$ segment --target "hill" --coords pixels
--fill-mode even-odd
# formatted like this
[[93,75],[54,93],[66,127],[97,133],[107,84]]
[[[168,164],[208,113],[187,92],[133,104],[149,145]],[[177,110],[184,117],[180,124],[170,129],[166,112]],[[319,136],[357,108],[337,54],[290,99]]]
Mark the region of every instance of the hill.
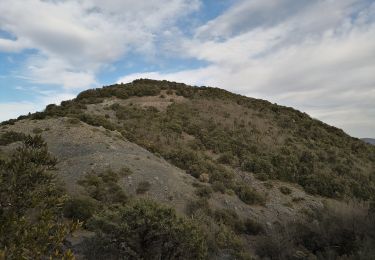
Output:
[[[221,89],[206,87],[195,87],[173,82],[141,79],[128,84],[119,84],[82,92],[73,100],[62,102],[61,106],[49,105],[44,111],[4,122],[0,128],[0,158],[5,158],[18,146],[22,136],[40,134],[46,141],[52,154],[58,158],[57,177],[65,184],[67,192],[73,197],[82,197],[105,209],[102,213],[113,210],[112,204],[122,202],[122,196],[136,198],[151,198],[159,203],[175,209],[178,215],[194,219],[207,235],[209,258],[223,258],[269,257],[277,259],[289,259],[297,254],[301,259],[310,255],[323,256],[331,253],[340,256],[357,254],[358,247],[349,249],[346,244],[368,243],[369,235],[362,230],[368,223],[361,218],[369,211],[368,202],[375,193],[375,147],[347,135],[341,130],[311,118],[307,114],[262,100],[236,95]],[[367,241],[347,241],[344,231]],[[356,220],[361,226],[354,231],[349,223],[355,213]],[[72,247],[80,254],[85,254],[79,243],[72,240]],[[340,247],[344,251],[327,252],[330,246]],[[89,214],[85,221],[91,222],[98,213]],[[320,223],[319,229],[309,225],[314,219]],[[304,241],[314,233],[316,241]],[[337,226],[325,231],[333,220]],[[288,239],[290,244],[283,246],[280,242]],[[340,242],[333,239],[342,236]],[[87,226],[87,230],[96,230]]]
[[375,139],[371,138],[362,138],[363,141],[370,144],[375,145]]

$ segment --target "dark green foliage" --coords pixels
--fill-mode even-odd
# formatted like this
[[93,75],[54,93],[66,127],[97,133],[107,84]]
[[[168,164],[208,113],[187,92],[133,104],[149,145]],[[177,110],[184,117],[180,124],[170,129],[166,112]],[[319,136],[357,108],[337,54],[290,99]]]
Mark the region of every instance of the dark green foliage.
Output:
[[[320,173],[315,175],[308,175],[301,177],[300,184],[304,186],[307,191],[312,194],[317,194],[329,197],[339,198],[343,196],[348,188],[344,180],[338,178],[334,178],[330,175],[326,173]],[[364,193],[359,196],[361,197],[368,198],[368,194]],[[373,189],[375,187],[368,187]]]
[[236,157],[232,154],[227,152],[228,153],[225,153],[221,155],[220,156],[217,161],[220,163],[224,164],[235,165],[239,162],[238,161]]
[[330,207],[318,211],[306,222],[300,221],[284,224],[267,231],[267,234],[257,242],[256,247],[257,254],[262,257],[268,257],[272,259],[292,259],[298,249],[306,258],[309,254],[313,259],[372,259],[375,255],[375,249],[373,246],[375,243],[375,218],[367,209],[355,204],[349,204],[343,208]]
[[235,192],[240,199],[247,204],[251,205],[256,204],[263,204],[265,199],[265,198],[253,189],[246,185],[239,185],[235,187]]
[[116,128],[116,126],[115,126],[109,121],[105,117],[97,115],[81,114],[79,117],[80,120],[90,125],[97,126],[102,126],[107,129],[111,130],[115,130]]
[[93,172],[84,176],[78,183],[84,187],[88,193],[90,197],[106,205],[113,204],[123,204],[127,202],[128,198],[125,192],[118,183],[119,179],[121,178],[120,174],[111,170],[106,170],[108,171],[102,173],[96,174],[98,173]]
[[96,89],[92,89],[82,92],[77,96],[77,100],[81,102],[89,104],[93,104],[102,102],[102,99],[114,96],[121,99],[125,99],[132,96],[139,96],[137,97],[146,96],[154,96],[159,94],[161,89],[158,85],[151,86],[147,84],[143,84],[142,81],[138,81],[139,84],[130,84],[126,85],[120,84],[112,86]]
[[213,193],[213,191],[211,187],[209,186],[204,186],[206,185],[202,186],[201,186],[197,188],[196,193],[198,196],[206,198],[210,198],[212,193]]
[[49,154],[46,144],[40,136],[26,136],[22,147],[20,147],[12,154],[8,160],[0,163],[0,257],[7,259],[42,259],[51,257],[58,258],[62,258],[64,254],[66,259],[70,259],[73,257],[70,251],[64,252],[63,247],[63,239],[75,228],[69,223],[62,220],[62,206],[66,198],[63,192],[55,181],[55,177],[51,170],[55,168],[56,160]]
[[93,215],[97,209],[98,205],[95,201],[89,198],[83,197],[79,197],[77,198],[71,198],[65,203],[64,208],[64,217],[75,220],[84,221],[86,221],[93,216]]
[[216,209],[213,215],[214,218],[218,223],[223,224],[230,227],[235,231],[238,232],[242,232],[243,230],[243,223],[240,219],[236,212],[232,210],[226,209],[218,209],[217,211]]
[[211,211],[207,198],[201,198],[201,199],[193,201],[190,201],[187,205],[186,209],[186,213],[190,216],[191,216],[199,212],[203,213],[205,215],[211,215]]
[[248,235],[258,235],[264,231],[262,225],[257,222],[253,220],[248,218],[243,223],[243,230],[242,232]]
[[253,159],[247,160],[243,162],[242,167],[243,170],[255,173],[263,173],[268,174],[272,173],[272,165],[268,160],[264,158],[260,158],[254,157]]
[[86,256],[90,259],[195,259],[206,259],[207,255],[207,247],[205,243],[205,238],[202,232],[195,224],[190,221],[177,216],[174,210],[157,204],[154,202],[146,200],[136,201],[114,212],[108,212],[95,219],[92,224],[96,232],[96,236],[88,242],[85,252]]
[[283,186],[279,187],[280,192],[284,194],[284,195],[288,195],[292,193],[291,189],[287,187]]
[[151,185],[148,181],[143,181],[139,183],[137,187],[136,192],[138,194],[143,194],[145,193],[150,189]]
[[257,235],[263,232],[263,227],[257,222],[251,219],[247,219],[243,220],[239,217],[235,211],[227,209],[217,209],[213,214],[213,216],[216,222],[223,224],[230,227],[231,229],[237,233],[245,234],[250,235]]
[[0,140],[0,145],[7,145],[18,141],[22,141],[26,139],[26,135],[25,134],[13,131],[8,131],[2,134],[1,133]]

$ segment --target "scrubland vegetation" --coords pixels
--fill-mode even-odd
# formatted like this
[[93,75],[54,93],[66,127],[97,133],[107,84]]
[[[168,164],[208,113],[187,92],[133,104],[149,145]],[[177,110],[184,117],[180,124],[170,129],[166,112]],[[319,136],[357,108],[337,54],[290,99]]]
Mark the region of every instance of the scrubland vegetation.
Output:
[[[77,223],[64,221],[62,217],[62,209],[67,197],[61,189],[61,184],[56,183],[52,170],[56,163],[56,159],[48,153],[46,145],[40,136],[31,137],[21,135],[25,142],[6,161],[0,161],[0,259],[42,259],[47,257],[56,258],[73,259],[72,252],[64,247],[63,243],[66,236],[76,229]],[[19,134],[12,133],[6,135],[8,142],[21,139]]]
[[[40,120],[51,117],[68,117],[70,125],[76,125],[81,122],[119,132],[125,138],[164,158],[201,182],[195,188],[197,198],[189,202],[184,216],[157,202],[130,196],[119,183],[130,171],[125,168],[121,171],[91,172],[79,181],[85,192],[84,196],[67,199],[55,189],[43,199],[58,201],[46,221],[53,219],[58,233],[62,230],[61,214],[73,221],[82,221],[84,229],[90,230],[96,234],[86,241],[82,250],[85,256],[92,259],[205,259],[225,256],[231,259],[250,259],[251,252],[265,259],[370,259],[374,258],[375,230],[375,148],[347,135],[341,130],[327,125],[291,108],[280,106],[264,101],[236,95],[220,89],[204,87],[199,88],[166,81],[138,80],[128,84],[120,84],[83,92],[74,100],[62,102],[61,106],[49,105],[44,111],[18,118]],[[245,175],[253,175],[264,182],[266,189],[273,188],[271,181],[278,180],[301,186],[307,193],[350,203],[328,204],[324,208],[306,212],[306,218],[277,223],[270,226],[259,223],[254,219],[241,217],[233,210],[211,206],[209,201],[215,193],[234,195],[246,204],[261,207],[267,203],[267,197],[241,180]],[[5,183],[10,181],[8,172],[16,172],[20,178],[14,185],[31,185],[23,181],[22,172],[32,164],[40,172],[49,172],[50,159],[41,140],[35,139],[39,145],[30,144],[30,137],[16,132],[8,131],[0,136],[0,146],[22,141],[26,143],[10,158],[1,159],[1,221],[15,221],[21,225],[6,224],[7,228],[28,228],[31,222],[25,217],[27,211],[13,212],[10,202],[3,200],[16,194],[17,190],[11,190]],[[17,248],[20,231],[8,239],[10,232],[1,225],[0,251],[3,255],[22,254]],[[38,252],[42,255],[51,255],[57,248],[57,255],[68,254],[58,247],[69,229],[65,228],[63,234]],[[169,102],[167,107],[143,106],[129,100],[136,97],[153,97]],[[135,192],[143,197],[152,187],[148,181],[138,183]],[[286,186],[281,186],[277,189],[283,197],[292,197],[293,191]],[[31,247],[39,248],[23,237],[27,246],[26,253],[35,254]],[[50,187],[54,182],[51,176],[41,184]],[[27,153],[34,154],[33,149],[42,150],[36,154],[43,157],[36,159]],[[14,124],[16,120],[10,120],[2,125]],[[88,112],[92,106],[97,106],[95,111]],[[32,193],[35,186],[27,191]],[[300,198],[293,198],[294,203]]]
[[[75,118],[94,126],[102,126],[110,130],[118,130],[128,139],[162,156],[197,178],[202,174],[209,174],[209,183],[222,183],[225,187],[239,193],[242,189],[238,187],[233,169],[239,169],[256,174],[260,180],[275,179],[300,184],[308,193],[334,198],[354,197],[367,200],[374,194],[375,172],[375,148],[359,140],[348,136],[341,130],[327,125],[291,108],[279,106],[266,101],[248,98],[215,88],[202,87],[198,88],[165,81],[138,80],[125,85],[115,85],[83,92],[74,100],[64,102],[59,106],[49,105],[44,112],[32,114],[28,118],[36,119],[65,116]],[[116,119],[105,118],[104,114],[85,113],[86,106],[101,103],[104,99],[116,97],[120,100],[125,100],[131,97],[156,96],[160,95],[161,91],[186,98],[184,102],[172,102],[164,112],[154,107],[140,107],[131,103],[125,106],[115,103],[105,109],[114,111]]]

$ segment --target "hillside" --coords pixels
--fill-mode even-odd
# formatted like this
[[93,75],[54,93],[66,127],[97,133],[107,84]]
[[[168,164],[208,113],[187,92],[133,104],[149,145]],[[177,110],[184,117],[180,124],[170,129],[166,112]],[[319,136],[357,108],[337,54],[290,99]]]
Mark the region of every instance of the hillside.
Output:
[[[224,259],[255,257],[270,257],[274,259],[302,259],[314,255],[323,259],[328,254],[356,256],[358,248],[348,249],[345,243],[358,244],[359,241],[347,241],[343,232],[349,230],[354,237],[361,237],[364,248],[372,235],[364,234],[367,223],[364,217],[369,209],[369,202],[375,193],[375,147],[347,135],[341,130],[311,118],[307,114],[262,100],[236,95],[221,89],[205,87],[195,87],[173,82],[141,79],[128,84],[119,84],[82,92],[73,100],[63,102],[60,106],[50,105],[43,111],[2,123],[0,129],[0,158],[6,158],[18,146],[24,135],[40,134],[47,143],[50,151],[58,159],[57,175],[71,197],[81,197],[91,201],[105,211],[112,210],[111,203],[122,203],[121,199],[111,197],[111,193],[133,198],[150,198],[164,205],[174,208],[179,216],[187,216],[197,222],[207,235],[209,258]],[[71,247],[81,256],[85,255],[79,239],[73,239]],[[313,245],[305,239],[313,234],[324,242]],[[356,213],[356,220],[361,226],[353,231],[348,223],[353,217]],[[319,231],[309,225],[314,219],[321,224]],[[345,251],[328,252],[326,248],[336,246]],[[296,240],[290,240],[286,246],[279,243],[292,235]],[[337,226],[325,231],[331,221],[337,222]],[[361,250],[362,254],[372,254],[367,247]],[[342,242],[332,238],[343,235]],[[91,213],[85,220],[92,218],[98,213]]]

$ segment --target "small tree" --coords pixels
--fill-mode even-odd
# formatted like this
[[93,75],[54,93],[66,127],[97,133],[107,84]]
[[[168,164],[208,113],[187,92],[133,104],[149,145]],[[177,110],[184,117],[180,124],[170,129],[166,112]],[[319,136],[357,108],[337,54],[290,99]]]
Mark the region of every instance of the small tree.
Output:
[[63,257],[66,259],[74,258],[71,252],[62,250],[62,244],[66,235],[73,231],[76,225],[64,223],[62,217],[62,206],[66,198],[63,193],[56,183],[52,171],[56,163],[56,159],[51,156],[47,150],[47,146],[40,136],[33,137],[29,136],[25,138],[23,146],[19,148],[12,154],[8,160],[0,162],[0,258],[13,259],[39,259],[47,257]]
[[190,221],[177,216],[175,212],[172,208],[165,207],[148,200],[133,201],[132,203],[111,213],[107,212],[103,216],[99,217],[92,221],[91,225],[96,232],[96,236],[88,241],[86,250],[86,256],[90,259],[206,259],[207,255],[207,248],[204,237],[199,228]]

